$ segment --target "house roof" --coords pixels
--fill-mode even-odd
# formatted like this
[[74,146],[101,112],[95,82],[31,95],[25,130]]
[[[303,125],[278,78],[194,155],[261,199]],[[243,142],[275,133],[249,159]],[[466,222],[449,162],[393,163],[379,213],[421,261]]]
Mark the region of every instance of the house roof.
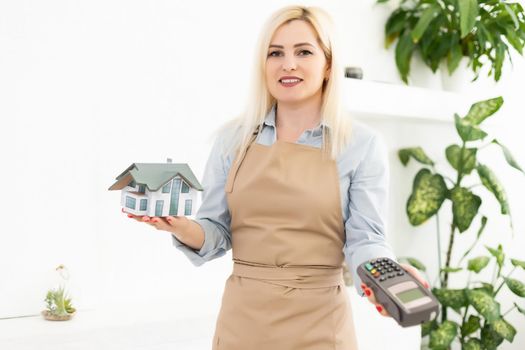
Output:
[[107,190],[119,190],[125,187],[133,180],[138,184],[143,184],[147,186],[148,190],[153,191],[157,191],[164,185],[174,177],[178,175],[182,177],[191,187],[199,191],[204,190],[187,163],[133,163],[116,178],[117,181]]

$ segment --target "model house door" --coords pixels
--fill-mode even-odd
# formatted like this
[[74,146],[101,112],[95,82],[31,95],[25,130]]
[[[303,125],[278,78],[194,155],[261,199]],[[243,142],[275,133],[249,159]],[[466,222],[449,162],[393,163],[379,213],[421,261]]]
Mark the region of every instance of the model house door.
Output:
[[162,216],[163,208],[163,200],[158,200],[156,201],[155,216],[161,217]]
[[170,198],[170,206],[169,215],[172,216],[176,216],[178,212],[179,192],[180,194],[181,184],[181,178],[176,179],[178,178],[172,180],[172,186]]

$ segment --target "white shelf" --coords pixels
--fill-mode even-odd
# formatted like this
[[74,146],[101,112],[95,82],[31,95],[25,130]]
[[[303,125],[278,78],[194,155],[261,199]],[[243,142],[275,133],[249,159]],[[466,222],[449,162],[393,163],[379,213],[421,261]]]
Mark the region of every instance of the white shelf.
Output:
[[344,108],[359,117],[381,117],[410,118],[454,123],[454,112],[462,116],[467,113],[472,103],[476,102],[472,97],[465,94],[440,90],[401,85],[388,83],[345,78],[343,84]]

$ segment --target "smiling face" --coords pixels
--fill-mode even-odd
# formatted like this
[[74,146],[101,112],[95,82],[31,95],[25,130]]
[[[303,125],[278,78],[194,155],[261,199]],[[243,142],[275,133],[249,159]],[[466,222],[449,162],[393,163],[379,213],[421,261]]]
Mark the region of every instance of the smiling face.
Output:
[[[275,32],[270,42],[266,62],[266,82],[270,93],[278,102],[298,103],[313,99],[321,99],[323,80],[329,77],[330,72],[326,58],[317,40],[317,35],[314,29],[308,22],[301,20],[294,20],[279,27]],[[298,84],[292,81],[283,83],[281,78],[286,76],[299,78]]]

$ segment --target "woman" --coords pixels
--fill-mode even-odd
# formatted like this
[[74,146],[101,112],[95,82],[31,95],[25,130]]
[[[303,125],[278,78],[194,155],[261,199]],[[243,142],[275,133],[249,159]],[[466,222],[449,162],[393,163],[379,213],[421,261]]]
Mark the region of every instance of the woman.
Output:
[[[371,129],[346,117],[341,108],[340,81],[343,76],[333,24],[327,13],[316,7],[288,6],[274,13],[264,26],[259,42],[252,89],[245,113],[225,126],[214,143],[203,178],[203,200],[194,221],[182,216],[162,218],[133,217],[173,234],[173,244],[186,254],[195,266],[219,257],[231,248],[234,263],[233,271],[226,283],[213,341],[213,349],[358,349],[350,305],[342,275],[342,265],[345,260],[352,269],[355,284],[361,296],[363,291],[382,315],[389,316],[355,272],[357,265],[372,258],[387,257],[397,260],[384,238],[388,180],[388,166],[382,141]],[[425,284],[414,268],[402,264],[404,268]]]

